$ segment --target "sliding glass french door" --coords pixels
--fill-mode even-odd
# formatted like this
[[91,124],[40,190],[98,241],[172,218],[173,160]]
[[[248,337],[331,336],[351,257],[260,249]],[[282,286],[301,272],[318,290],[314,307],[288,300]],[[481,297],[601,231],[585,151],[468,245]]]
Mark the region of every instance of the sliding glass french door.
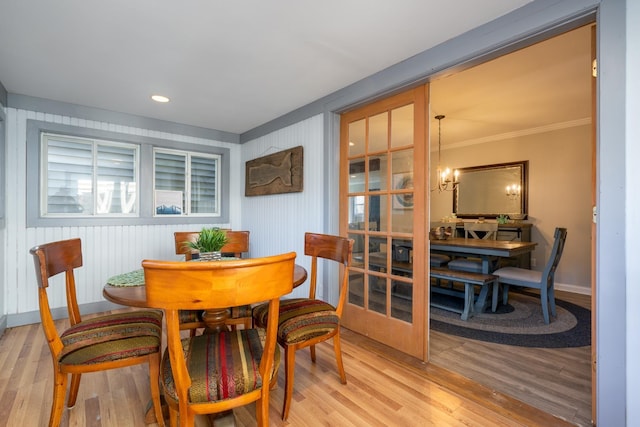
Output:
[[426,321],[428,292],[425,278],[427,273],[425,232],[427,213],[427,124],[426,118],[427,86],[416,88],[343,114],[341,118],[341,140],[340,215],[341,233],[355,240],[352,268],[350,272],[348,300],[343,315],[344,326],[426,361],[427,350]]

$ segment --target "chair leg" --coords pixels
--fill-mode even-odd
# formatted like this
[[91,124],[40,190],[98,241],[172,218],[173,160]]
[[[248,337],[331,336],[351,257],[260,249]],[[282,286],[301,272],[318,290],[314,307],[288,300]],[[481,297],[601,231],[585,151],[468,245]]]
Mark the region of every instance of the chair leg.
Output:
[[289,346],[285,346],[285,386],[283,407],[282,414],[282,419],[283,421],[287,419],[289,413],[293,391],[294,378],[295,362],[295,354],[296,350],[295,347]]
[[70,408],[74,407],[76,402],[80,383],[81,378],[81,374],[72,374],[69,392],[69,395],[67,403],[67,407]]
[[256,418],[258,427],[269,427],[269,391],[267,387],[263,394],[261,398],[256,401]]
[[556,312],[555,297],[554,286],[553,284],[549,287],[548,292],[548,298],[551,315],[555,316],[556,318]]
[[549,324],[550,321],[549,316],[549,311],[548,302],[547,291],[546,287],[543,286],[540,291],[540,297],[543,316],[545,324]]
[[509,285],[505,283],[502,283],[503,291],[503,305],[506,305],[508,302],[508,297]]
[[347,381],[342,359],[340,339],[340,331],[339,328],[336,334],[333,338],[334,348],[336,357],[336,361],[339,375],[342,384],[346,384]]
[[496,313],[497,308],[498,299],[499,287],[499,283],[496,281],[494,281],[492,287],[492,308],[491,306],[492,312]]
[[55,374],[54,379],[53,402],[52,403],[49,423],[49,427],[58,427],[60,424],[64,407],[64,403],[66,392],[68,375],[58,372],[58,366],[54,364],[54,370]]
[[160,427],[165,427],[164,419],[160,397],[159,376],[160,370],[160,353],[154,353],[149,356],[149,372],[151,395],[156,421]]
[[316,358],[315,345],[311,345],[310,348],[310,355],[312,363],[314,363],[316,362]]

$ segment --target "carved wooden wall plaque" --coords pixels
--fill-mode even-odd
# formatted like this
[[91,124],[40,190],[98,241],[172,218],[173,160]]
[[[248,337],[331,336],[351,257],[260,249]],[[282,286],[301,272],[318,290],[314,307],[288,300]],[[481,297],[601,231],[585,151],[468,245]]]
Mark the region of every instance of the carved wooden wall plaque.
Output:
[[252,160],[246,162],[245,185],[245,196],[254,196],[298,192],[303,191],[303,146],[293,148]]

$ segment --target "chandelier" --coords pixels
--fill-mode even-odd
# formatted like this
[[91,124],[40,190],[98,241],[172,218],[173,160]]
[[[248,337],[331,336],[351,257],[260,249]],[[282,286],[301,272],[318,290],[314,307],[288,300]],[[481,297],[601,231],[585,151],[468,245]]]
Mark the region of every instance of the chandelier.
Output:
[[443,115],[438,115],[434,117],[438,120],[438,161],[436,173],[437,175],[437,186],[430,191],[435,191],[436,189],[440,192],[445,191],[452,191],[456,189],[459,183],[458,179],[459,175],[459,171],[454,169],[453,173],[450,168],[441,166],[441,120],[446,117]]

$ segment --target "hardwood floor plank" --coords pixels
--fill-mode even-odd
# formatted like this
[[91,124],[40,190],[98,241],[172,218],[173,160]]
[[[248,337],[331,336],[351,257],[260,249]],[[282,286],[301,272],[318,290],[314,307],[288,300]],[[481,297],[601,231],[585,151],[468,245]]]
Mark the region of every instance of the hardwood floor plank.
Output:
[[[570,424],[510,396],[433,364],[426,364],[345,329],[342,335],[343,358],[348,381],[346,385],[340,383],[331,342],[317,345],[317,364],[311,364],[308,349],[297,354],[293,402],[288,422],[281,420],[284,380],[284,368],[280,367],[277,388],[270,393],[270,422],[272,426],[316,427],[321,426],[488,426],[565,426]],[[0,419],[6,420],[7,425],[47,425],[52,397],[51,359],[42,332],[37,324],[8,329],[0,341],[0,397]],[[64,411],[62,426],[144,426],[144,412],[150,397],[148,372],[145,365],[111,371],[83,375],[76,407]],[[568,362],[559,368],[559,381],[567,381],[567,400],[575,411],[583,411],[580,396],[568,390],[585,382],[581,369]],[[436,339],[432,348],[457,354],[456,358],[466,357],[471,350],[468,344],[443,336],[439,344]],[[255,405],[234,409],[236,426],[255,426]],[[485,357],[493,351],[486,344],[478,348],[478,357]],[[508,383],[507,373],[512,374],[518,369],[503,368],[500,381]],[[210,426],[208,418],[198,417],[196,425],[202,427]],[[567,358],[580,360],[581,353],[570,351]],[[538,357],[548,357],[550,365],[556,361],[554,354],[542,354]],[[500,364],[496,363],[483,370],[497,370]],[[455,365],[459,360],[450,360],[449,365]]]

